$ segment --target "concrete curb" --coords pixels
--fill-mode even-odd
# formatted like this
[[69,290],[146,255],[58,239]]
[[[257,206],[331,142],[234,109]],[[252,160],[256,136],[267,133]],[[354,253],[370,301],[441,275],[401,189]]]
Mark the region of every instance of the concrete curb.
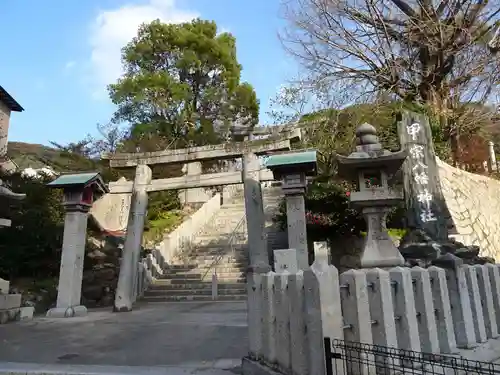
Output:
[[0,362],[0,375],[198,375],[228,375],[240,373],[241,359],[222,359],[214,362],[192,363],[182,364],[178,366],[123,366],[101,365],[74,365],[52,364],[23,363],[15,362]]

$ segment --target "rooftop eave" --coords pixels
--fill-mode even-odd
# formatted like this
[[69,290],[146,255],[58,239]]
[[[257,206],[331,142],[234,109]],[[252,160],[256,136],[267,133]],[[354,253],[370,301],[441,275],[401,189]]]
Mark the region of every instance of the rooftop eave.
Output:
[[20,112],[24,111],[24,108],[6,91],[1,85],[0,87],[0,102],[4,103],[10,110],[16,112]]
[[353,158],[336,154],[338,166],[338,175],[343,178],[351,180],[357,180],[358,176],[359,170],[374,169],[382,169],[390,173],[394,173],[401,168],[402,165],[407,156],[407,150],[396,152],[386,155],[370,158]]

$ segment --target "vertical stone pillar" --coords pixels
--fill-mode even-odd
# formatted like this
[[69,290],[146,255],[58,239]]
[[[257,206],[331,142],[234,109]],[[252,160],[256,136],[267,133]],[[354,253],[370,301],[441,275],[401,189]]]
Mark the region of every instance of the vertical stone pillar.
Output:
[[[342,290],[342,310],[345,328],[344,333],[345,341],[349,342],[373,345],[372,325],[373,323],[370,311],[369,300],[367,291],[368,285],[365,272],[361,270],[352,269],[345,272],[340,275],[340,282]],[[372,354],[364,353],[355,348],[346,348],[344,353],[346,360],[346,373],[359,374],[365,374],[376,373],[376,369],[372,367],[375,362]]]
[[269,363],[275,363],[277,359],[276,334],[275,287],[276,289],[275,280],[275,272],[269,272],[262,275],[262,300],[261,305],[263,309],[262,314],[262,329],[261,333],[262,351],[263,359]]
[[304,173],[293,174],[285,175],[284,181],[282,185],[282,189],[286,200],[287,224],[288,242],[288,246],[297,250],[298,263],[299,269],[306,270],[309,266],[308,247],[305,214],[305,202],[304,197],[306,185],[306,177]]
[[421,350],[426,353],[434,353],[436,354],[440,352],[433,299],[430,276],[428,271],[420,267],[414,267],[411,271],[414,284],[414,294],[420,340],[421,346]]
[[139,261],[143,233],[147,210],[148,200],[148,195],[146,189],[147,185],[151,182],[152,172],[150,168],[146,165],[137,165],[133,188],[130,211],[125,242],[122,252],[122,259],[120,268],[119,277],[116,293],[114,307],[114,311],[119,312],[132,311],[132,304],[135,300],[136,296],[135,284],[138,270],[137,264]]
[[486,264],[485,266],[488,270],[489,277],[490,281],[492,296],[492,300],[495,312],[496,320],[498,329],[500,334],[500,273],[499,266],[495,264]]
[[379,268],[365,270],[368,284],[368,296],[369,300],[370,314],[374,322],[372,327],[373,343],[376,345],[397,348],[397,336],[394,315],[394,309],[392,295],[392,289],[389,274],[390,273]]
[[480,300],[483,305],[482,307],[487,338],[498,338],[498,328],[496,319],[496,315],[494,303],[494,297],[492,292],[492,288],[490,280],[488,267],[484,265],[475,265],[476,272],[478,280],[479,291],[480,295]]
[[398,348],[407,350],[416,351],[421,351],[416,311],[411,273],[410,269],[401,267],[395,267],[389,271],[391,281],[393,288],[393,296],[394,312],[396,323],[396,330],[398,342]]
[[285,267],[280,273],[275,274],[275,279],[274,283],[275,287],[275,299],[276,335],[277,366],[285,373],[289,373],[291,368],[291,335],[289,323],[290,323],[290,302],[288,290],[288,284],[290,273]]
[[476,335],[476,340],[479,344],[487,341],[486,330],[484,319],[483,310],[480,291],[479,289],[477,272],[475,267],[468,265],[464,265],[463,268],[465,273],[465,277],[467,281],[467,286],[469,294],[471,307],[475,333]]
[[491,171],[497,171],[498,169],[498,168],[495,151],[494,148],[494,143],[491,141],[490,140],[488,144],[489,152],[489,157],[490,161]]
[[450,299],[451,310],[457,345],[460,348],[473,348],[477,346],[470,297],[467,284],[465,272],[463,266],[463,260],[451,254],[446,254],[433,263],[445,269],[448,286],[448,291]]
[[248,235],[248,246],[250,262],[249,271],[253,273],[265,273],[270,271],[269,258],[265,230],[265,220],[263,204],[262,191],[260,181],[260,162],[257,156],[250,152],[243,155],[243,164],[242,179],[244,183],[244,195],[246,219]]
[[286,200],[286,207],[288,228],[287,229],[289,247],[297,249],[298,263],[300,269],[305,270],[309,266],[306,228],[305,215],[305,205],[303,193],[294,194],[290,194],[284,189]]
[[290,339],[293,344],[291,348],[291,363],[292,373],[298,375],[309,375],[308,366],[308,355],[306,342],[305,338],[307,334],[305,314],[306,309],[305,304],[305,296],[303,271],[299,271],[290,276],[289,285],[288,283],[290,294]]
[[90,207],[82,205],[71,205],[65,206],[66,212],[64,228],[63,242],[56,307],[51,309],[47,313],[47,317],[70,317],[84,315],[88,312],[85,306],[80,305],[81,295],[81,290],[85,252],[88,212]]
[[455,334],[453,327],[450,299],[448,292],[448,288],[445,271],[438,267],[432,266],[428,268],[429,275],[432,281],[431,284],[433,298],[436,311],[436,321],[441,354],[442,353],[448,354],[457,352]]

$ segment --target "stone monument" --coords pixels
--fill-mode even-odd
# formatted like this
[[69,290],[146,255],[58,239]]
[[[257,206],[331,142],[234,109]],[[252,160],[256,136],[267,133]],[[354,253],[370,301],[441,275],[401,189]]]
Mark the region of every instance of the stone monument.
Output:
[[421,229],[436,241],[446,241],[448,237],[448,228],[451,216],[446,206],[439,182],[439,178],[431,131],[428,118],[424,115],[410,112],[403,112],[398,123],[398,130],[402,150],[408,152],[408,157],[403,166],[405,199],[407,211],[407,226],[412,229]]
[[282,190],[285,196],[286,201],[288,244],[289,248],[296,250],[297,258],[297,262],[299,269],[305,270],[309,267],[308,246],[305,215],[305,202],[304,197],[307,185],[307,177],[316,174],[317,168],[316,150],[301,150],[299,151],[284,152],[270,156],[265,162],[265,166],[272,171],[276,180],[282,180]]
[[456,264],[457,257],[465,260],[470,264],[490,262],[494,260],[477,256],[481,253],[479,247],[474,245],[468,246],[448,236],[457,230],[456,229],[442,193],[439,173],[433,144],[431,128],[427,116],[413,112],[403,111],[398,120],[398,130],[402,150],[409,154],[403,166],[403,174],[405,198],[407,213],[406,217],[409,230],[401,240],[399,248],[401,253],[406,260],[408,266],[417,266],[427,267],[433,263],[442,267],[446,267],[446,263]]
[[391,187],[390,180],[401,167],[407,156],[406,151],[402,151],[394,153],[383,149],[376,134],[376,130],[372,125],[364,123],[356,130],[357,143],[356,150],[348,156],[337,155],[339,176],[358,183],[358,191],[351,192],[350,199],[353,206],[361,210],[367,225],[367,234],[359,265],[363,268],[400,266],[404,264],[404,259],[388,234],[386,226],[386,218],[391,209],[401,201],[403,201],[403,193]]
[[88,213],[95,198],[109,192],[98,172],[62,175],[46,185],[51,188],[60,188],[64,191],[63,204],[66,211],[58,288],[57,305],[46,313],[48,317],[69,317],[85,315],[87,311],[86,307],[80,304],[85,250]]

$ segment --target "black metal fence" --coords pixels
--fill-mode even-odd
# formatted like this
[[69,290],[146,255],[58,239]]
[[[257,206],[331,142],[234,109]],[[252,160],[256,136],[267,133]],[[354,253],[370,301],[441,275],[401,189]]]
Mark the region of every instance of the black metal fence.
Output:
[[500,374],[500,364],[470,360],[449,355],[438,355],[367,344],[334,340],[325,337],[324,341],[327,375],[373,375],[414,374],[465,375]]

